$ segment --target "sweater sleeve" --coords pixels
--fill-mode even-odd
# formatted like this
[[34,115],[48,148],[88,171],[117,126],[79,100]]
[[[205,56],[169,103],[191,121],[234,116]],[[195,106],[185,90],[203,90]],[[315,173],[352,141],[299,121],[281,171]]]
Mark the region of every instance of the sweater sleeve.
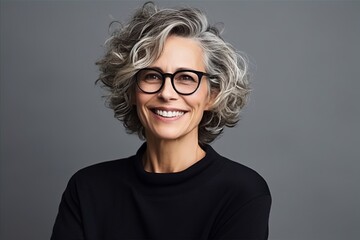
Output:
[[223,223],[216,233],[213,239],[252,240],[264,240],[268,239],[268,223],[271,204],[271,195],[262,195],[253,199],[244,205],[239,209],[227,215],[227,219]]
[[69,182],[68,185],[63,194],[59,207],[58,215],[57,215],[53,229],[51,240],[81,240],[85,239],[83,231],[81,215],[81,211],[79,205],[79,200],[77,192],[75,177],[72,177]]

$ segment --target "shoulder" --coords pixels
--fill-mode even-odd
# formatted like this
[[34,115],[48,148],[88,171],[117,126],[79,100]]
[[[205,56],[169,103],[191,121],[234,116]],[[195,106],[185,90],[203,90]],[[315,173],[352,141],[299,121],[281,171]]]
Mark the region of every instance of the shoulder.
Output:
[[238,194],[242,196],[246,196],[249,198],[253,198],[264,195],[270,195],[270,191],[268,185],[266,181],[258,172],[253,169],[233,160],[231,160],[225,157],[220,155],[211,148],[212,153],[211,154],[216,157],[216,162],[221,165],[221,169],[215,177],[216,182],[223,186],[234,194]]
[[114,182],[114,180],[126,179],[132,171],[131,170],[133,167],[132,161],[134,160],[134,156],[129,157],[121,159],[106,161],[94,164],[83,168],[79,170],[71,177],[70,181],[76,182],[78,184],[82,184],[90,185],[95,184],[97,185],[103,183],[110,182]]
[[267,182],[258,172],[253,169],[242,164],[229,159],[222,156],[222,160],[224,163],[223,173],[227,176],[226,178],[229,182],[238,186],[242,188],[249,188],[253,191],[258,192],[264,194],[270,194]]

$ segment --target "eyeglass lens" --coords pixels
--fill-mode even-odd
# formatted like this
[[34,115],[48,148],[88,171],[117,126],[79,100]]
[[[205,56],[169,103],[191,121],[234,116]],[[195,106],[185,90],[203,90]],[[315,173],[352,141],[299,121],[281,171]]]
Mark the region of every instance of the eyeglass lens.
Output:
[[[147,93],[153,93],[157,92],[161,89],[163,84],[165,80],[165,75],[171,76],[167,74],[162,74],[162,73],[152,69],[143,69],[138,72],[137,77],[137,84],[141,90]],[[194,72],[183,70],[185,71],[179,71],[174,74],[172,82],[174,87],[176,91],[182,94],[189,94],[194,92],[197,88],[199,84],[200,80],[198,75]]]

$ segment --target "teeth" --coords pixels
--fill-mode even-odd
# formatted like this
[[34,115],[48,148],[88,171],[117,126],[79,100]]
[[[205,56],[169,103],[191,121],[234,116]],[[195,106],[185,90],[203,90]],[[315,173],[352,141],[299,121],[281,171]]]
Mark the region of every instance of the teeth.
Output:
[[156,114],[160,115],[161,116],[169,118],[174,117],[181,116],[185,113],[184,112],[178,111],[170,111],[156,110]]

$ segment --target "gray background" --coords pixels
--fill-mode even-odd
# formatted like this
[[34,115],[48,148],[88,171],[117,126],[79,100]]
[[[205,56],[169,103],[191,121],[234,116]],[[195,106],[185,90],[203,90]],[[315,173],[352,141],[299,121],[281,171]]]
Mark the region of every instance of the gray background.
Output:
[[[249,55],[254,76],[253,89],[249,105],[243,113],[243,119],[236,128],[226,130],[224,135],[212,145],[221,153],[255,169],[267,179],[273,195],[270,239],[289,240],[296,239],[319,240],[358,239],[360,232],[360,162],[359,126],[360,120],[359,94],[360,88],[360,2],[326,1],[244,1],[196,1],[188,4],[206,10],[212,23],[225,22],[224,38]],[[1,1],[1,103],[0,196],[0,240],[49,239],[61,195],[69,178],[77,170],[90,164],[134,154],[141,142],[136,137],[125,134],[121,123],[114,119],[111,111],[105,108],[101,98],[102,92],[94,83],[98,73],[94,63],[103,53],[102,45],[108,36],[108,25],[112,19],[126,21],[143,1],[114,2],[86,1],[33,1],[27,2]],[[177,6],[179,2],[158,2],[160,6]]]

